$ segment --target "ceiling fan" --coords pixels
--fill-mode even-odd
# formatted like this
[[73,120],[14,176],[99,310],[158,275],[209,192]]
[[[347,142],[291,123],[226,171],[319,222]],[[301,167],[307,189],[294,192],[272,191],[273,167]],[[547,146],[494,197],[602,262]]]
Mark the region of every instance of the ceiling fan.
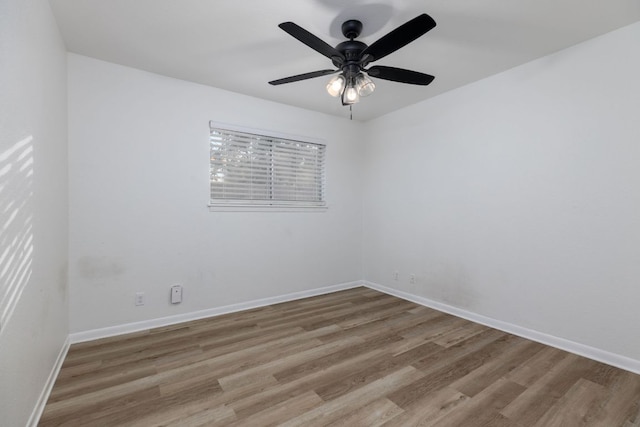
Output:
[[334,97],[340,96],[343,105],[351,105],[358,102],[361,96],[368,96],[375,90],[375,84],[368,76],[396,82],[418,85],[428,85],[433,81],[434,76],[414,71],[399,68],[384,66],[373,66],[366,68],[370,63],[381,59],[410,43],[434,28],[437,24],[428,14],[422,14],[398,27],[368,46],[362,42],[355,40],[361,33],[363,25],[360,21],[354,19],[345,21],[341,28],[343,34],[348,40],[340,43],[335,48],[293,22],[280,23],[279,27],[292,36],[321,54],[330,59],[337,70],[327,69],[301,74],[271,81],[270,85],[280,85],[337,73],[327,84],[327,91]]

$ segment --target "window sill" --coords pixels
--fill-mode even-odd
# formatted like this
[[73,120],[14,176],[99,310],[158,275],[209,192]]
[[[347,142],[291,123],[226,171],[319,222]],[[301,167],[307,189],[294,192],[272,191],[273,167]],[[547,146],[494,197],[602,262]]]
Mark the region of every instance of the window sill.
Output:
[[209,211],[212,212],[309,212],[307,213],[316,212],[326,212],[329,206],[313,206],[279,205],[208,205]]

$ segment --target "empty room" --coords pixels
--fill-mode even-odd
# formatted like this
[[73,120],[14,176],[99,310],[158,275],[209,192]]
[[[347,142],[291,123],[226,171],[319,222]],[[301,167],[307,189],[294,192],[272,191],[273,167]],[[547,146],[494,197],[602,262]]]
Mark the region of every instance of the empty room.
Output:
[[351,1],[109,0],[0,0],[0,426],[324,426],[640,426],[640,3],[636,0]]

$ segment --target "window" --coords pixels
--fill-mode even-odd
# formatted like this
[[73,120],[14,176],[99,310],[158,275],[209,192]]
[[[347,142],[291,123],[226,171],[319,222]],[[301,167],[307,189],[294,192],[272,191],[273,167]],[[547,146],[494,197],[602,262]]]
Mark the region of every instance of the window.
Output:
[[321,207],[325,206],[324,167],[326,145],[321,144],[220,128],[210,124],[210,206],[258,207],[262,206],[277,207]]

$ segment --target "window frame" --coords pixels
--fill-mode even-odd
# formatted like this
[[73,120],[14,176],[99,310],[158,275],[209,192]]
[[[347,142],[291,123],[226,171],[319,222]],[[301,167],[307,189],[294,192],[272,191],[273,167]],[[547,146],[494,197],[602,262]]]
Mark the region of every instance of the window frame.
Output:
[[[209,200],[208,207],[211,212],[240,211],[269,212],[322,212],[328,209],[326,198],[327,191],[326,184],[326,173],[327,145],[325,141],[320,139],[288,134],[267,130],[251,128],[212,121],[209,121]],[[212,199],[213,186],[212,181],[212,135],[214,130],[238,133],[253,136],[263,141],[269,141],[275,144],[282,142],[287,142],[318,145],[322,147],[322,153],[320,169],[320,186],[321,200],[308,201],[304,200],[279,200],[271,198],[267,199]],[[269,187],[273,198],[273,174],[269,174]],[[270,163],[273,168],[273,158]]]

